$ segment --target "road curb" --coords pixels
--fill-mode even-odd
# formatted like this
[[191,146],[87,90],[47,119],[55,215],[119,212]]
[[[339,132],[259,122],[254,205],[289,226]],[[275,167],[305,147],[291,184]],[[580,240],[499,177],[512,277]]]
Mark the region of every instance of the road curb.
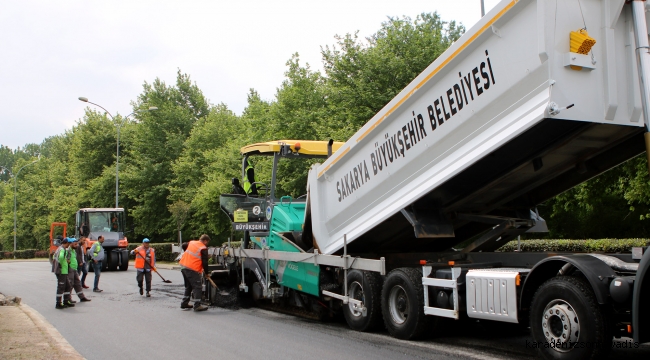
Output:
[[168,264],[155,264],[156,268],[160,269],[173,270],[179,270],[181,269],[180,265]]
[[40,313],[24,303],[19,306],[24,313],[33,321],[35,325],[51,338],[58,350],[68,359],[85,360],[85,358],[79,354],[61,334],[57,329],[43,317]]

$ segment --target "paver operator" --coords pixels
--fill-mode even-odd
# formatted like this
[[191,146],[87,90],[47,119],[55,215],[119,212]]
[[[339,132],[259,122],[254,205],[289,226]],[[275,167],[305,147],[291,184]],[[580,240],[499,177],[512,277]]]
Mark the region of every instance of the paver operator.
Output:
[[150,240],[146,238],[142,240],[142,245],[131,251],[131,255],[135,255],[135,267],[137,271],[136,279],[138,284],[140,295],[143,295],[143,277],[146,281],[146,297],[150,297],[152,275],[151,274],[151,269],[155,267],[156,260],[155,259],[155,250],[150,247]]
[[56,276],[57,280],[56,309],[63,309],[67,307],[74,307],[74,303],[66,302],[63,299],[67,292],[68,296],[71,289],[69,285],[68,277],[69,267],[70,255],[68,239],[66,238],[61,240],[61,244],[54,254],[52,266],[52,271]]
[[182,310],[192,308],[189,304],[190,297],[192,294],[195,300],[193,306],[194,311],[204,311],[209,308],[201,303],[202,293],[202,281],[201,274],[208,276],[208,258],[207,245],[210,240],[209,236],[204,233],[199,240],[190,241],[187,246],[180,261],[182,275],[184,279],[185,291],[181,306]]
[[66,295],[64,295],[64,302],[74,302],[71,298],[71,290],[74,289],[81,302],[87,302],[92,300],[86,298],[83,292],[83,289],[79,275],[78,268],[83,265],[83,254],[78,250],[80,246],[79,242],[74,238],[68,238],[68,242],[70,243],[69,249],[70,257],[70,268],[68,272],[68,281],[71,287],[70,292]]
[[98,286],[100,275],[101,273],[102,263],[104,259],[104,250],[102,244],[104,241],[104,236],[99,236],[97,241],[92,246],[89,251],[91,256],[92,264],[95,273],[94,282],[93,292],[101,292],[104,290],[99,289]]

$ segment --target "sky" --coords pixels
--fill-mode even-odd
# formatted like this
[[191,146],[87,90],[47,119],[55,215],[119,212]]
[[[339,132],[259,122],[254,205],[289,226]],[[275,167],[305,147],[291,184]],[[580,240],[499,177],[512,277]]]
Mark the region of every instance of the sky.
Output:
[[[322,70],[320,47],[336,44],[335,36],[359,31],[360,38],[372,35],[389,16],[408,16],[412,18],[423,12],[438,12],[444,21],[454,20],[470,28],[481,18],[480,0],[332,0],[321,2],[306,0],[204,0],[126,0],[94,1],[66,0],[60,1],[23,0],[3,2],[0,13],[0,144],[15,149],[29,143],[40,143],[47,137],[64,133],[83,117],[86,105],[77,99],[81,96],[101,105],[113,114],[128,115],[132,109],[130,104],[142,91],[142,85],[158,78],[173,86],[178,69],[188,74],[212,104],[223,103],[239,115],[246,106],[249,89],[255,89],[265,100],[272,100],[283,80],[287,62],[294,53],[298,53],[302,64],[309,63],[312,69]],[[485,0],[486,12],[495,6],[499,0]]]

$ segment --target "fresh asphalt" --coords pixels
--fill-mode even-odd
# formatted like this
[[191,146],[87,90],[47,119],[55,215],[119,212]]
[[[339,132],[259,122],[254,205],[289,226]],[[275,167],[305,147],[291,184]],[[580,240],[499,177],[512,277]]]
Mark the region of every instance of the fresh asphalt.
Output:
[[[221,308],[212,308],[205,312],[198,313],[179,309],[183,290],[181,273],[176,270],[158,270],[172,284],[165,284],[154,273],[151,299],[139,295],[134,270],[102,273],[100,287],[105,291],[98,294],[86,291],[92,302],[78,303],[76,307],[62,310],[54,310],[56,287],[55,279],[48,262],[0,262],[0,291],[8,295],[21,296],[24,302],[42,314],[69,342],[86,359],[192,359],[207,358],[230,359],[419,359],[532,359],[537,357],[536,351],[525,346],[531,339],[527,333],[516,327],[498,324],[479,324],[472,322],[446,324],[444,333],[432,339],[417,341],[403,341],[391,338],[386,332],[360,333],[349,330],[344,322],[324,323],[256,308],[234,310]],[[645,346],[633,351],[613,351],[613,358],[637,359],[650,358],[650,347]],[[94,273],[89,273],[86,283],[92,287]]]

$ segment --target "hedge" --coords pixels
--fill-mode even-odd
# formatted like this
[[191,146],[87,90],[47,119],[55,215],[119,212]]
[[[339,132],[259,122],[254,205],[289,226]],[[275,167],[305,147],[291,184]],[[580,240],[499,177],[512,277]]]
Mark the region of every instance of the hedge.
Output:
[[[24,250],[17,250],[15,253],[15,258],[18,259],[45,258],[48,258],[48,252],[40,250],[32,249],[28,249]],[[0,253],[0,259],[14,259],[14,252],[6,251]]]
[[[553,239],[545,240],[537,239],[539,240],[521,240],[521,252],[576,252],[580,253],[593,252],[618,253],[630,253],[632,247],[637,247],[648,246],[650,239],[604,239],[572,240]],[[517,239],[507,243],[496,251],[501,252],[513,252],[517,250]]]

